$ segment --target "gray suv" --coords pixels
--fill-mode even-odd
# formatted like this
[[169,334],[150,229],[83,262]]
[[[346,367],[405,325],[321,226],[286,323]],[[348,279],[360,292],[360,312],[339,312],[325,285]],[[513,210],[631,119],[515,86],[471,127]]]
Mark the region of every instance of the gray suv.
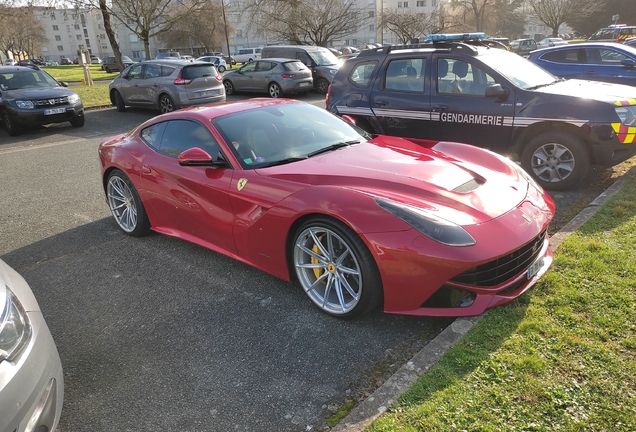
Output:
[[120,111],[125,111],[126,106],[146,107],[160,110],[164,114],[187,106],[202,105],[225,101],[226,97],[221,77],[217,70],[212,64],[198,63],[182,60],[152,60],[131,66],[111,82],[109,89],[111,103]]
[[[103,59],[101,68],[108,73],[114,72],[118,72],[120,71],[116,61],[116,58],[111,56],[112,57],[106,57]],[[126,68],[134,63],[130,58],[126,56],[122,56],[122,61],[124,64],[124,68]]]
[[267,46],[262,49],[261,59],[274,58],[298,59],[303,63],[312,71],[313,81],[313,86],[319,93],[326,94],[329,86],[332,80],[342,63],[329,49],[317,46],[294,45],[279,46]]

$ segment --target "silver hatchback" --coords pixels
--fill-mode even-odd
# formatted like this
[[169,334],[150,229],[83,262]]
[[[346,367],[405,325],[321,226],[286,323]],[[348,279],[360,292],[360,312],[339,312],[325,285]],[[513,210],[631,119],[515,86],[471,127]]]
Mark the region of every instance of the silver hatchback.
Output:
[[128,67],[116,78],[109,84],[110,99],[112,104],[117,107],[118,111],[125,111],[126,106],[146,107],[158,109],[163,113],[190,106],[201,105],[225,101],[226,97],[222,79],[214,65],[180,60],[151,60]]
[[226,94],[230,95],[239,91],[268,93],[270,97],[277,98],[290,93],[308,93],[313,87],[312,73],[300,60],[277,58],[268,58],[247,63],[237,70],[223,75],[223,82]]

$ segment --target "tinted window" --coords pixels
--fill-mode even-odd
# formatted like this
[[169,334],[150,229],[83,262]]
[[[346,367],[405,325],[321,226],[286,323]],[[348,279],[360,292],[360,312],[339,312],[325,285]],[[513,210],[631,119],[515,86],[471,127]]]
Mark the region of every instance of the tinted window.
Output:
[[48,73],[41,71],[30,70],[28,71],[15,72],[0,74],[0,85],[3,90],[43,87],[54,87],[59,85]]
[[197,65],[185,67],[182,72],[182,77],[185,79],[194,79],[206,76],[216,76],[217,72],[214,66],[210,65],[200,64],[202,65]]
[[153,78],[160,77],[161,75],[161,67],[160,65],[152,64],[146,64],[145,67],[143,77],[146,78]]
[[142,69],[143,65],[136,65],[132,67],[131,68],[127,75],[131,78],[141,78],[142,76]]
[[147,144],[156,149],[159,149],[161,137],[165,128],[166,122],[154,124],[143,129],[140,134],[142,138]]
[[424,83],[425,59],[400,59],[391,61],[387,68],[385,78],[385,89],[413,92],[422,92],[424,89]]
[[169,156],[176,157],[182,152],[191,148],[198,147],[209,153],[213,158],[217,158],[219,154],[219,146],[206,128],[200,124],[193,121],[185,120],[175,120],[167,122],[158,152]]
[[175,69],[175,67],[165,66],[161,66],[161,75],[162,77],[171,75]]
[[298,61],[293,61],[295,62],[289,62],[283,63],[283,66],[285,70],[290,71],[303,71],[307,70],[306,66],[302,63]]
[[569,50],[562,50],[549,52],[540,57],[544,60],[560,63],[579,63],[578,56],[578,49],[573,49]]
[[244,72],[253,72],[255,69],[256,64],[252,62],[253,63],[249,63],[240,68],[241,71]]
[[269,62],[264,62],[258,61],[255,70],[259,72],[262,72],[271,70],[275,65],[275,63]]
[[350,74],[349,79],[353,84],[359,87],[367,87],[370,81],[371,76],[373,72],[377,66],[377,62],[367,62],[365,63],[361,63],[355,66]]

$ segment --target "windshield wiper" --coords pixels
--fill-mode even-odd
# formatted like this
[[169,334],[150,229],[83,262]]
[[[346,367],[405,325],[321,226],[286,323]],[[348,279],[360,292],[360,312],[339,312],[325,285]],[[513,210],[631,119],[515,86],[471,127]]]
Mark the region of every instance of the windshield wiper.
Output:
[[361,142],[361,140],[357,139],[359,140],[353,140],[341,142],[336,143],[321,149],[315,151],[308,154],[307,157],[311,157],[319,154],[324,153],[331,151],[336,150],[340,148],[349,146],[353,144],[357,144]]
[[528,90],[535,90],[540,88],[549,86],[556,83],[564,81],[565,80],[561,78],[549,83],[542,84],[527,88],[525,89]]
[[307,160],[308,156],[303,156],[301,157],[291,157],[279,160],[266,163],[258,167],[259,168],[263,168],[286,164],[303,160]]

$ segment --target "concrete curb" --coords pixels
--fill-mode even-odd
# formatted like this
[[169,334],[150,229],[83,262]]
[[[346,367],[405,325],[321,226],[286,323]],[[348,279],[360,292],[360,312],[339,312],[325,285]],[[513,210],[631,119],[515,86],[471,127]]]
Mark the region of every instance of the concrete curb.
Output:
[[[416,382],[420,375],[424,373],[434,364],[465,334],[488,312],[479,316],[457,319],[430,342],[392,376],[368,398],[360,403],[337,425],[330,429],[335,432],[348,431],[354,432],[362,431],[384,412],[385,412],[396,399]],[[603,192],[583,210],[578,214],[557,233],[552,236],[550,242],[553,251],[557,249],[565,239],[596,213],[611,197],[623,187],[627,180],[636,175],[636,165]]]

